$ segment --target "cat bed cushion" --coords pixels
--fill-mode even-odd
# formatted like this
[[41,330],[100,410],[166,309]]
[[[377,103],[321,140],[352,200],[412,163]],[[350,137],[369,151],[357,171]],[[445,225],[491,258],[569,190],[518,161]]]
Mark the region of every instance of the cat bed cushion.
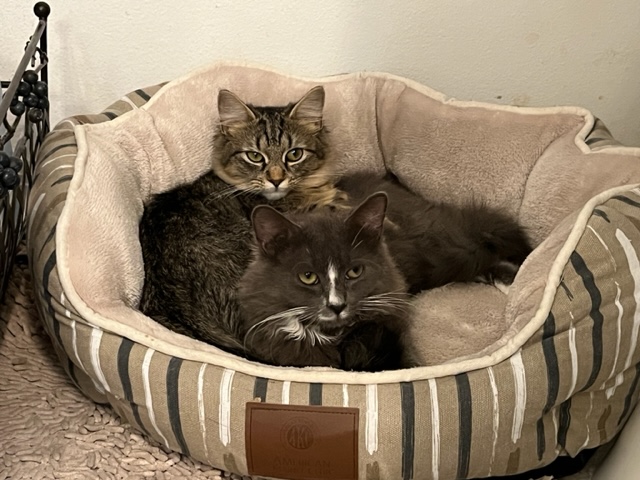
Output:
[[[637,402],[640,264],[638,258],[640,239],[640,149],[620,147],[588,111],[575,107],[535,109],[456,101],[415,82],[387,74],[359,73],[312,80],[288,76],[267,69],[231,64],[216,64],[164,85],[131,93],[98,115],[72,117],[55,127],[40,152],[30,203],[28,246],[40,314],[66,370],[78,387],[95,401],[110,403],[119,415],[158,442],[211,465],[244,475],[249,472],[245,433],[245,405],[255,400],[278,404],[354,407],[359,410],[357,478],[471,478],[527,471],[609,441],[619,432]],[[453,285],[419,296],[414,332],[428,367],[377,373],[343,372],[326,368],[280,368],[253,363],[165,329],[136,310],[144,275],[137,227],[146,201],[153,195],[194,179],[210,168],[218,89],[229,88],[248,102],[263,105],[287,104],[318,83],[326,88],[325,120],[340,173],[362,170],[391,171],[408,187],[430,199],[461,203],[473,198],[507,210],[523,224],[536,248],[525,263],[506,297],[489,286]]]

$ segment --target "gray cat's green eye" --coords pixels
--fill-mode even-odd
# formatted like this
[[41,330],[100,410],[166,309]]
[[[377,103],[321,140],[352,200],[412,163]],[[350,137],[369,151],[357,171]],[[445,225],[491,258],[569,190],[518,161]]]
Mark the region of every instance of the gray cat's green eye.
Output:
[[297,162],[301,160],[304,154],[304,150],[300,148],[296,148],[292,149],[287,152],[285,157],[287,162],[292,163],[293,163]]
[[254,151],[248,151],[244,153],[246,154],[245,155],[248,160],[253,163],[259,164],[263,163],[264,159],[264,157],[261,153]]
[[346,277],[349,279],[355,279],[361,276],[363,272],[364,268],[362,265],[357,265],[359,266],[355,266],[348,271],[347,270]]
[[318,275],[313,272],[305,272],[297,274],[300,280],[300,281],[306,285],[313,285],[317,283],[318,283]]

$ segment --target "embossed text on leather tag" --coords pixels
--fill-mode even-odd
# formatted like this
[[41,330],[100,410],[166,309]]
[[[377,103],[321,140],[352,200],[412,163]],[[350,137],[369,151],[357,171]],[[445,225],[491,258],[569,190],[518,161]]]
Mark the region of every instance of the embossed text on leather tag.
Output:
[[249,402],[246,406],[245,440],[249,474],[296,480],[356,480],[358,476],[358,426],[359,410],[355,408],[287,405]]

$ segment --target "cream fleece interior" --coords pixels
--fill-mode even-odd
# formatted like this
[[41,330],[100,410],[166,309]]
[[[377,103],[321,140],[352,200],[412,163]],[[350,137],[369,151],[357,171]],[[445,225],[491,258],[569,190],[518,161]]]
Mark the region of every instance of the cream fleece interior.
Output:
[[[387,74],[359,73],[316,79],[295,78],[263,68],[228,63],[211,65],[168,84],[145,105],[106,123],[75,127],[79,148],[75,172],[57,231],[59,273],[66,296],[80,314],[92,324],[168,354],[270,378],[331,383],[387,383],[448,375],[495,364],[514,353],[544,323],[564,266],[580,235],[593,208],[617,192],[640,182],[640,149],[617,147],[591,152],[583,140],[595,121],[591,113],[578,107],[520,108],[454,100],[414,82]],[[342,372],[323,368],[304,369],[271,367],[250,362],[167,330],[136,310],[143,283],[143,267],[137,227],[145,202],[153,195],[197,178],[211,167],[212,136],[217,120],[217,91],[222,88],[230,89],[248,102],[260,105],[281,105],[300,98],[311,86],[324,85],[326,93],[324,120],[330,132],[330,141],[342,173],[358,170],[392,171],[403,183],[428,198],[458,203],[474,198],[504,208],[520,219],[536,248],[521,269],[507,297],[489,286],[459,285],[428,292],[417,300],[416,335],[427,331],[429,338],[417,338],[426,361],[443,364],[395,372],[365,373]],[[460,335],[467,331],[467,341],[460,344]]]

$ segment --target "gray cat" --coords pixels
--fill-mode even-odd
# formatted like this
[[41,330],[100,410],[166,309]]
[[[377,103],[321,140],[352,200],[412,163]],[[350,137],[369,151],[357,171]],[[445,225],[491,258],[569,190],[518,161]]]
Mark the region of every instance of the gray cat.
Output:
[[275,365],[300,366],[330,366],[346,370],[379,371],[411,366],[401,339],[406,330],[409,305],[407,301],[405,280],[392,259],[382,234],[387,204],[387,194],[375,193],[351,211],[320,211],[284,216],[269,206],[257,206],[252,215],[256,241],[254,259],[240,282],[238,296],[243,322],[244,344],[250,356]]
[[408,284],[410,293],[414,294],[454,282],[481,282],[495,285],[502,289],[512,283],[519,268],[531,251],[531,247],[524,231],[516,221],[502,211],[477,202],[462,206],[457,206],[429,201],[407,189],[390,174],[386,178],[366,173],[358,173],[341,178],[336,186],[347,193],[351,204],[360,202],[373,192],[385,191],[390,199],[385,228],[385,237],[393,258]]

